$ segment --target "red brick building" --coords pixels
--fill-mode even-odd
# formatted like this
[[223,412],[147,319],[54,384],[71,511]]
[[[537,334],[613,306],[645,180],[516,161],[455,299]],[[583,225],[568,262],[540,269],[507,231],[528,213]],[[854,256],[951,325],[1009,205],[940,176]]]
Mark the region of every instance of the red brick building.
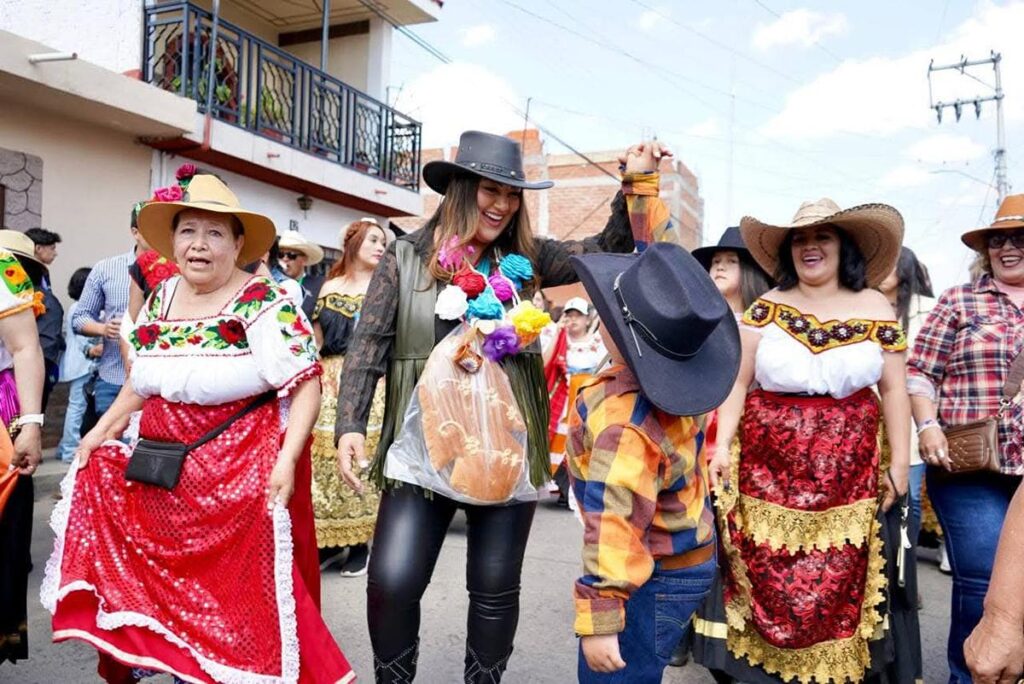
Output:
[[[597,233],[604,227],[609,211],[609,205],[619,188],[617,158],[621,150],[585,152],[586,156],[599,165],[600,170],[576,154],[546,154],[538,130],[530,129],[506,134],[523,145],[525,171],[529,180],[551,179],[556,183],[550,190],[525,193],[525,199],[535,233],[561,239],[569,238],[580,239]],[[685,246],[691,250],[701,245],[703,226],[703,201],[700,196],[698,179],[681,160],[666,159],[661,162],[661,198],[667,205],[675,222],[680,226]],[[392,218],[392,223],[407,231],[415,230],[435,211],[440,201],[440,197],[424,184],[420,187],[424,198],[424,217]],[[455,159],[455,147],[446,149],[428,149],[422,151],[422,164],[437,159]],[[563,301],[567,293],[555,292],[553,299]]]

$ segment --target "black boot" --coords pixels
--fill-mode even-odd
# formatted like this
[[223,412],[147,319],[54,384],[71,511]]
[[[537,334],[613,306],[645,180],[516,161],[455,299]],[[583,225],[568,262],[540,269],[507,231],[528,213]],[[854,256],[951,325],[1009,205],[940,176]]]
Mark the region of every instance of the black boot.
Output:
[[380,659],[374,653],[374,670],[376,684],[411,684],[415,678],[418,658],[418,640],[398,656],[386,662]]
[[511,655],[512,649],[503,657],[494,664],[484,665],[472,648],[467,645],[466,649],[464,679],[465,684],[499,684],[503,673],[506,668]]

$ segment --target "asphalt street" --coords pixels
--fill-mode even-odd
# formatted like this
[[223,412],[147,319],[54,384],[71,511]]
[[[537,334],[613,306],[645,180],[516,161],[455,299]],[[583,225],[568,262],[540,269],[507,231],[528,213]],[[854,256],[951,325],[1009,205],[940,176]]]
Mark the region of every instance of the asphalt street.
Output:
[[[504,682],[565,683],[576,681],[576,642],[572,630],[571,586],[580,569],[581,528],[569,512],[545,501],[538,508],[524,566],[521,617],[514,652]],[[33,552],[34,567],[30,590],[30,659],[15,666],[0,663],[0,681],[24,684],[73,684],[99,681],[95,673],[96,656],[92,648],[77,643],[51,644],[49,616],[39,603],[38,592],[43,570],[53,544],[48,522],[63,467],[49,457],[37,478]],[[465,587],[466,524],[461,516],[454,521],[424,600],[418,683],[449,684],[461,682],[467,602]],[[363,683],[373,682],[372,658],[365,620],[365,578],[343,578],[333,570],[323,573],[324,612],[328,624]],[[949,616],[950,579],[938,572],[932,551],[921,551],[920,576],[924,605],[921,615],[926,683],[938,683],[948,680],[944,646]],[[663,681],[672,684],[694,684],[714,681],[702,668],[691,664],[682,668],[668,668]],[[163,684],[171,680],[163,677],[146,681]]]

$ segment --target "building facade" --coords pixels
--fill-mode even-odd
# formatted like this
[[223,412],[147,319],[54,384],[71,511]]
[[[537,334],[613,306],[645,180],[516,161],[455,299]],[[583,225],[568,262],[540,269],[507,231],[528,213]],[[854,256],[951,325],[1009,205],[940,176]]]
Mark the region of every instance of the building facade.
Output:
[[420,214],[420,124],[385,103],[394,26],[436,21],[441,10],[441,0],[379,0],[373,12],[358,0],[220,0],[215,19],[212,0],[108,0],[91,4],[67,0],[22,0],[0,4],[0,168],[0,219],[6,227],[24,230],[38,225],[59,232],[64,240],[51,274],[60,294],[72,271],[129,248],[128,218],[133,203],[150,197],[154,188],[173,184],[175,169],[188,160],[223,177],[246,207],[269,214],[280,232],[293,228],[326,247],[337,247],[339,228],[363,215],[382,219]]

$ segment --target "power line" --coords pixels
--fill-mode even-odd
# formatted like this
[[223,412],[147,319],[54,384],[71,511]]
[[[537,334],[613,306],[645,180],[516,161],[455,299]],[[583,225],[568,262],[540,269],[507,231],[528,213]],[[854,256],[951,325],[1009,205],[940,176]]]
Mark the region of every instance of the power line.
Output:
[[[836,61],[837,63],[841,63],[845,60],[826,48],[815,38],[812,43],[820,50]],[[773,16],[779,19],[783,19],[783,15],[781,15],[769,7],[761,0],[754,0],[752,1]]]

